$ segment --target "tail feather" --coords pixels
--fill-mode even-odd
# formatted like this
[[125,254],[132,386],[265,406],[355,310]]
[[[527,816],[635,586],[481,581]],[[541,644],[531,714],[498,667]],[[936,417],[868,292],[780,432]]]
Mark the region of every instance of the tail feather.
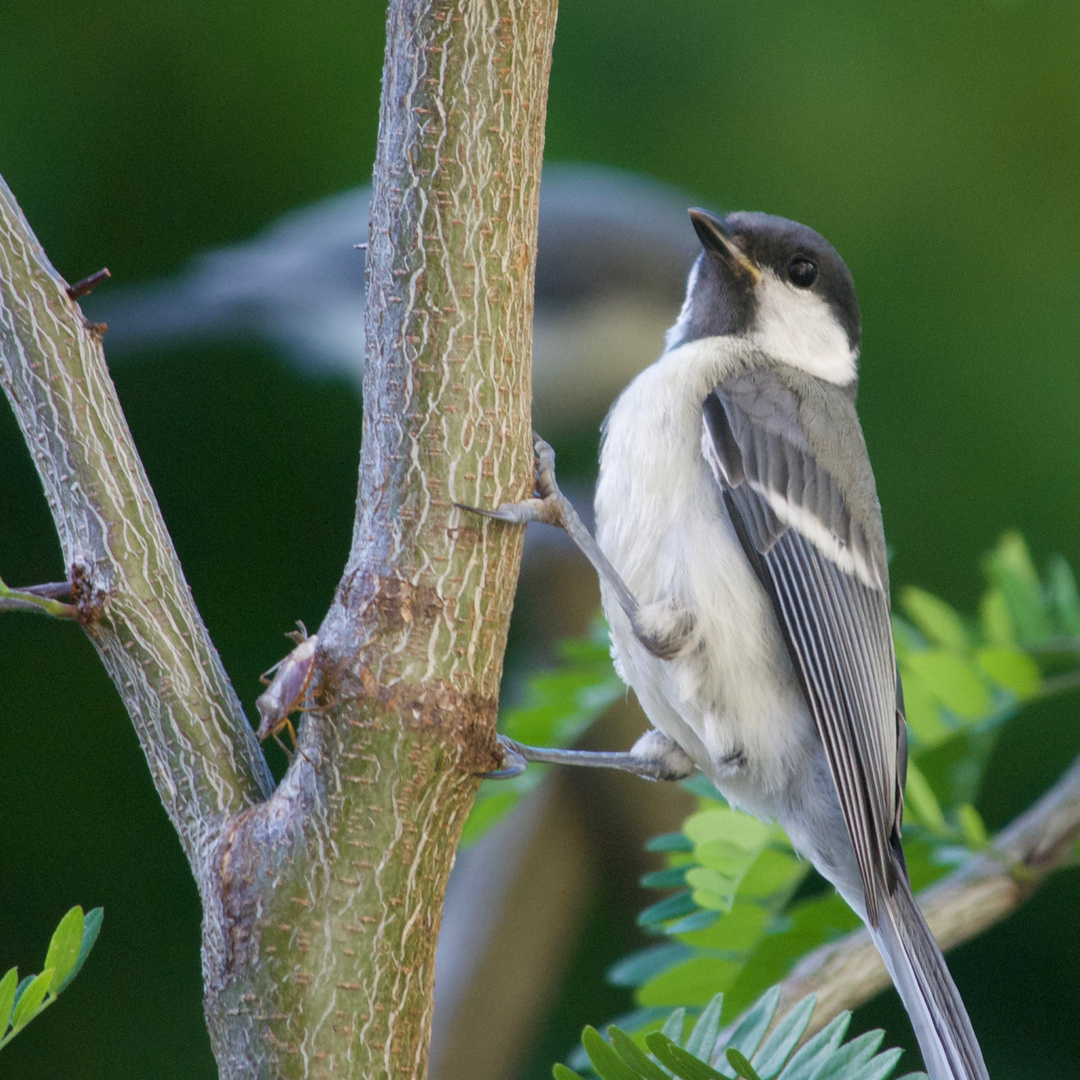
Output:
[[892,892],[879,902],[879,924],[871,932],[909,1015],[931,1080],[989,1080],[983,1057],[964,1005],[939,948],[917,905],[905,875],[901,875]]

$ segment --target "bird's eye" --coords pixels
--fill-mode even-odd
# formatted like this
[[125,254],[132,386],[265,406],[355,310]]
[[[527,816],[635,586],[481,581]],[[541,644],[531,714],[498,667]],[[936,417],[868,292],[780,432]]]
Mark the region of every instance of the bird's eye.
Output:
[[800,288],[809,288],[815,282],[818,272],[818,267],[811,259],[800,256],[793,259],[788,268],[788,277],[792,284]]

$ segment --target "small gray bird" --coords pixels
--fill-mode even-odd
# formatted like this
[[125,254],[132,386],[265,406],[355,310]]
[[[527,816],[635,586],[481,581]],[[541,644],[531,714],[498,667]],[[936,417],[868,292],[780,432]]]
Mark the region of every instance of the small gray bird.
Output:
[[564,526],[598,569],[617,665],[655,727],[624,754],[547,751],[503,741],[509,774],[531,759],[621,767],[652,778],[680,778],[699,767],[734,806],[783,826],[795,846],[836,888],[867,925],[905,1004],[932,1080],[986,1080],[987,1071],[962,1000],[912,894],[900,841],[907,745],[902,695],[891,636],[888,569],[880,505],[855,405],[861,325],[852,275],[834,248],[809,227],[760,213],[733,213],[722,219],[700,209],[689,212],[703,249],[690,273],[685,302],[659,359],[635,378],[614,404],[605,425],[596,501],[595,543],[556,488],[551,449],[539,441],[538,498],[488,513],[504,521],[542,520]]

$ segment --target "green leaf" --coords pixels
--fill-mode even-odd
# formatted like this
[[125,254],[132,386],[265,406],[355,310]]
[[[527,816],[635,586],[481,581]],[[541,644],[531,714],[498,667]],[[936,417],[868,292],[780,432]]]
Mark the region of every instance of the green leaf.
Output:
[[996,548],[985,560],[984,568],[988,578],[1004,595],[1020,640],[1028,642],[1042,642],[1052,634],[1052,627],[1044,603],[1040,583],[1025,542],[1018,532],[1009,532],[1003,535]]
[[1080,637],[1080,596],[1074,574],[1067,561],[1058,554],[1050,560],[1047,576],[1047,593],[1059,632],[1067,636]]
[[670,867],[644,875],[640,880],[641,886],[651,889],[659,889],[680,888],[685,886],[686,874],[688,867],[684,865],[682,866]]
[[21,1029],[41,1011],[43,1001],[52,984],[54,972],[50,969],[46,969],[30,981],[19,998],[14,1008],[11,1018],[11,1025],[13,1033]]
[[975,807],[968,803],[963,803],[957,809],[958,818],[967,844],[974,851],[982,850],[988,846],[988,837],[984,822]]
[[82,941],[77,959],[73,967],[55,989],[55,995],[59,995],[72,981],[80,971],[95,943],[99,935],[103,919],[103,910],[100,906],[86,913],[83,920]]
[[643,985],[660,973],[669,969],[693,955],[690,949],[680,943],[667,943],[640,950],[623,959],[608,969],[605,979],[614,986],[635,987]]
[[825,1027],[803,1045],[791,1058],[782,1074],[782,1080],[810,1080],[815,1077],[820,1063],[829,1057],[841,1043],[851,1020],[851,1012],[843,1012],[836,1017]]
[[1042,678],[1039,668],[1029,654],[1014,648],[988,648],[979,650],[976,655],[979,665],[994,681],[1012,692],[1022,701],[1035,696],[1041,688]]
[[687,890],[667,897],[639,913],[637,921],[640,926],[649,926],[690,915],[698,910],[690,891]]
[[943,649],[928,649],[921,652],[912,653],[907,659],[907,666],[935,696],[959,716],[968,719],[979,717],[989,711],[990,703],[987,691],[969,663],[961,656]]
[[727,1042],[728,1048],[733,1048],[749,1056],[753,1056],[763,1039],[778,1005],[781,992],[779,986],[774,986],[763,995],[743,1016],[736,1025]]
[[802,880],[808,868],[793,855],[770,848],[765,848],[747,872],[741,883],[739,891],[743,897],[750,898],[770,899],[783,890],[792,888]]
[[816,995],[811,994],[804,998],[788,1013],[779,1021],[764,1043],[753,1057],[762,1080],[772,1080],[781,1070],[785,1062],[794,1049],[809,1023],[816,1005]]
[[711,1056],[717,1040],[723,1006],[723,993],[718,993],[711,1000],[700,1015],[685,1043],[685,1049],[696,1057],[707,1059]]
[[580,1075],[564,1065],[556,1063],[553,1067],[552,1073],[554,1080],[585,1080]]
[[741,965],[733,960],[710,955],[698,955],[657,975],[639,988],[635,996],[637,1003],[644,1006],[705,1005],[719,991],[727,989],[741,970]]
[[911,668],[906,659],[900,662],[903,689],[905,717],[909,728],[920,748],[930,748],[946,740],[953,732],[943,721],[937,700],[928,688]]
[[608,1029],[608,1034],[615,1049],[627,1064],[634,1068],[647,1080],[670,1080],[669,1075],[652,1061],[629,1036],[618,1027],[613,1026]]
[[0,981],[0,1036],[1,1038],[7,1029],[15,999],[16,988],[18,984],[17,968],[13,967],[7,971]]
[[652,852],[692,852],[694,847],[693,841],[681,831],[660,835],[649,840],[645,845],[645,850]]
[[745,1056],[736,1049],[733,1048],[726,1051],[726,1056],[728,1061],[736,1071],[737,1075],[745,1080],[762,1080],[759,1076]]
[[737,899],[727,914],[719,916],[712,912],[702,912],[711,918],[711,924],[700,928],[693,926],[691,916],[668,928],[667,932],[686,944],[697,948],[712,949],[738,954],[753,948],[768,930],[773,918],[773,912],[757,903]]
[[905,807],[913,811],[918,821],[936,835],[947,835],[949,830],[939,803],[924,775],[915,762],[909,759],[907,773]]
[[838,1080],[857,1070],[873,1058],[878,1047],[884,1037],[884,1030],[875,1029],[856,1038],[839,1048],[831,1055],[827,1064],[818,1074],[818,1080]]
[[78,961],[82,945],[84,921],[84,914],[81,906],[75,906],[64,915],[53,934],[47,952],[44,968],[54,970],[54,996],[59,993]]
[[685,1018],[686,1012],[685,1008],[678,1008],[670,1014],[660,1030],[662,1034],[675,1041],[681,1043],[683,1036],[683,1031],[685,1024]]
[[724,841],[748,851],[755,851],[765,843],[773,831],[771,827],[747,815],[724,806],[717,806],[693,814],[684,822],[683,831],[697,846],[715,840]]
[[679,1046],[662,1033],[655,1032],[646,1036],[646,1045],[661,1064],[671,1069],[682,1080],[730,1080]]
[[693,902],[701,907],[724,912],[728,911],[733,903],[735,894],[742,878],[742,873],[725,873],[720,870],[702,866],[694,866],[685,875],[687,884],[691,886]]
[[968,633],[961,617],[953,608],[941,599],[919,588],[908,586],[900,591],[900,604],[908,617],[929,640],[954,651],[965,651],[969,644]]
[[982,634],[990,644],[1006,647],[1014,645],[1016,638],[1016,631],[1005,594],[1000,588],[990,588],[979,602],[979,617]]
[[[892,1048],[878,1055],[851,1076],[844,1080],[885,1080],[894,1070],[902,1054],[902,1049]],[[925,1073],[912,1073],[901,1080],[929,1080]]]
[[587,1025],[582,1034],[582,1042],[597,1073],[605,1080],[640,1080],[638,1073],[623,1060],[611,1045],[607,1043],[595,1028]]

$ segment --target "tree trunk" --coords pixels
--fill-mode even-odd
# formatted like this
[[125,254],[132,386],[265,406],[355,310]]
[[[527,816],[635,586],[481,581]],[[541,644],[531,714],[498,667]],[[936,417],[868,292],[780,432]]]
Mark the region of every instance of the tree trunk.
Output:
[[333,605],[320,629],[314,697],[286,778],[269,798],[266,766],[189,594],[105,370],[99,331],[87,324],[0,181],[0,376],[45,484],[75,588],[80,621],[97,646],[136,725],[159,792],[182,838],[203,898],[206,1016],[222,1077],[405,1078],[425,1075],[434,977],[433,964],[444,889],[480,771],[496,766],[494,731],[502,659],[521,549],[521,528],[481,522],[454,507],[455,501],[488,506],[532,492],[530,350],[537,202],[556,0],[391,0],[368,260],[367,355],[359,494],[351,554]]

